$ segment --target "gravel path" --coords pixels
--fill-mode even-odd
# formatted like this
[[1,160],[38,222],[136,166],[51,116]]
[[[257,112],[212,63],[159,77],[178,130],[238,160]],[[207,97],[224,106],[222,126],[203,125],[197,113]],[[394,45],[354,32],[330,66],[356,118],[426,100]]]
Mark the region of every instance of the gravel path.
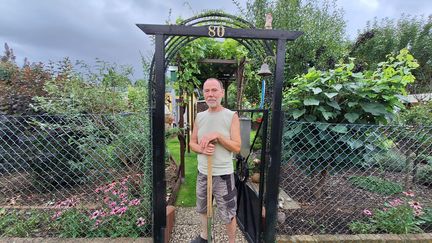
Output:
[[[175,214],[175,225],[172,233],[170,242],[175,243],[188,243],[198,235],[200,230],[199,219],[199,214],[195,212],[195,207],[176,207]],[[215,207],[215,217],[213,229],[213,233],[215,238],[215,242],[228,242],[228,238],[226,232],[225,224],[223,224],[217,216],[216,209]],[[243,234],[239,228],[237,228],[236,237],[236,242],[243,243],[247,243],[246,239],[244,238]]]

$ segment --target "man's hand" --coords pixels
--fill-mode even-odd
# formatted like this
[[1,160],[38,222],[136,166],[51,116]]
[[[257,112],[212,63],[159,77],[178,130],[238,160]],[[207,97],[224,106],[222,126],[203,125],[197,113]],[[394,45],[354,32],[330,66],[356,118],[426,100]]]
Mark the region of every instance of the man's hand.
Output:
[[212,156],[215,150],[215,144],[211,143],[210,143],[206,146],[208,147],[203,148],[201,151],[201,153],[205,155]]
[[216,132],[211,132],[213,133],[209,133],[203,136],[200,142],[201,149],[203,150],[211,143],[217,143],[218,141],[219,134]]

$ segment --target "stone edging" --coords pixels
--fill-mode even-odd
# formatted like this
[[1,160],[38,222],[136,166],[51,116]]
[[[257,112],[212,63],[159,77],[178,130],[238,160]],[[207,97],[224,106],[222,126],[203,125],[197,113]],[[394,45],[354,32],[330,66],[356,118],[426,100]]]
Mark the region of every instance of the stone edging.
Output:
[[3,237],[5,238],[0,238],[0,243],[152,243],[154,239],[150,238],[125,238],[127,237],[121,238],[9,238]]
[[284,243],[305,243],[320,242],[325,243],[336,242],[353,242],[382,243],[386,242],[390,243],[397,242],[427,243],[432,243],[432,233],[425,233],[421,234],[404,234],[400,235],[394,234],[369,234],[347,235],[296,235],[292,236],[284,235],[277,235],[277,242]]

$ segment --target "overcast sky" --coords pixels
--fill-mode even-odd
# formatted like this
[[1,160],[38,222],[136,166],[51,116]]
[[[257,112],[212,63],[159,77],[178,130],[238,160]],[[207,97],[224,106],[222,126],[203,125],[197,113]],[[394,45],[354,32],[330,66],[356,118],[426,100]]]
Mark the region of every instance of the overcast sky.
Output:
[[[220,9],[233,14],[238,13],[237,7],[229,0],[113,0],[0,0],[0,41],[2,45],[6,42],[14,51],[18,64],[21,64],[26,56],[30,62],[46,62],[50,60],[57,61],[69,56],[73,60],[83,60],[91,65],[96,58],[119,64],[131,65],[135,69],[134,78],[142,78],[141,60],[140,55],[149,56],[153,53],[153,47],[149,38],[135,26],[136,23],[149,24],[164,24],[168,21],[174,22],[178,15],[187,18],[205,9]],[[427,15],[432,14],[432,0],[339,0],[338,4],[345,12],[344,16],[347,22],[347,33],[352,40],[359,29],[363,29],[367,21],[377,17],[399,18],[402,13],[410,13],[416,15]],[[237,0],[242,3],[247,1]]]

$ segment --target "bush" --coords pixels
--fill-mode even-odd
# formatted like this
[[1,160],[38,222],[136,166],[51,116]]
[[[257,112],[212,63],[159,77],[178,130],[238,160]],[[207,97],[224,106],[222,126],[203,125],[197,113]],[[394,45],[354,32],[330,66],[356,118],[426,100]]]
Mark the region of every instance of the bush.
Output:
[[79,146],[76,142],[80,135],[71,130],[47,128],[49,129],[39,131],[40,134],[34,142],[34,149],[33,154],[37,155],[28,163],[32,171],[32,177],[33,185],[38,189],[42,191],[51,191],[75,186],[77,183],[81,182],[85,174],[86,167],[79,166],[83,159],[79,150]]
[[419,183],[429,186],[432,186],[432,164],[428,164],[419,168],[417,173],[416,176],[416,180]]
[[380,168],[386,171],[395,172],[402,172],[406,170],[406,166],[407,166],[406,162],[407,158],[397,150],[390,150],[379,153],[373,157],[373,159]]

